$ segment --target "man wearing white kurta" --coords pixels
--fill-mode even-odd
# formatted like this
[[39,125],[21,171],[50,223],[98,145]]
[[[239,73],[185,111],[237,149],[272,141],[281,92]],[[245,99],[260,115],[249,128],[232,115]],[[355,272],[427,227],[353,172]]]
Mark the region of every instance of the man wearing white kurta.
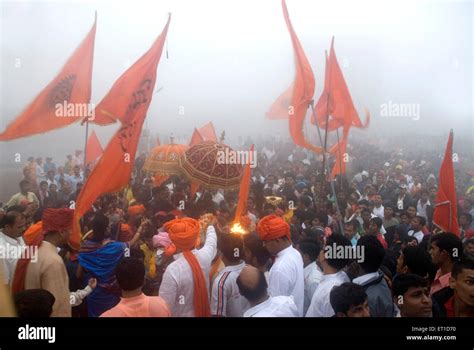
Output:
[[[170,264],[166,269],[163,278],[159,291],[159,296],[163,298],[167,303],[170,309],[172,317],[194,317],[195,315],[193,300],[194,291],[193,286],[193,272],[182,252],[174,255],[175,261]],[[207,229],[206,238],[204,246],[200,250],[195,249],[191,250],[198,261],[203,273],[207,287],[209,284],[209,276],[211,264],[217,252],[217,239],[214,227],[210,225]]]
[[304,274],[303,261],[300,253],[292,247],[290,236],[290,227],[282,218],[275,215],[267,215],[258,222],[257,229],[258,234],[264,246],[271,254],[275,256],[275,260],[269,272],[269,285],[268,290],[271,297],[284,296],[291,296],[298,309],[298,316],[303,316],[304,300]]
[[[313,295],[311,303],[305,317],[332,317],[335,313],[330,303],[330,293],[333,287],[340,285],[345,282],[351,282],[347,275],[342,269],[349,263],[353,256],[345,256],[346,252],[348,253],[353,252],[351,241],[347,238],[341,235],[333,234],[327,238],[325,249],[321,251],[318,259],[323,271],[323,277],[316,290]],[[345,252],[342,255],[339,251]]]

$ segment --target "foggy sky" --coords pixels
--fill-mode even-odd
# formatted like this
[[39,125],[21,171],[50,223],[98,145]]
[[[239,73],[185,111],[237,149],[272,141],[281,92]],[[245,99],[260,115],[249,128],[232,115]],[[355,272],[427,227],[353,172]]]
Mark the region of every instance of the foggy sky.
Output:
[[[288,137],[287,121],[265,121],[264,114],[276,97],[288,87],[294,76],[293,51],[282,13],[280,0],[261,0],[135,1],[39,1],[1,1],[1,26],[0,129],[4,129],[60,70],[62,66],[92,26],[96,9],[98,14],[91,102],[98,104],[117,78],[146,51],[161,32],[166,22],[168,12],[172,13],[168,37],[159,66],[155,89],[164,88],[153,97],[145,124],[154,133],[159,133],[164,143],[169,133],[190,135],[194,127],[213,121],[218,135],[225,129],[227,141],[234,142],[238,136],[276,134]],[[451,127],[458,136],[472,135],[474,114],[473,101],[474,61],[473,28],[474,6],[472,1],[335,1],[286,0],[290,17],[312,66],[316,79],[316,101],[322,91],[324,80],[324,51],[329,49],[331,37],[335,35],[335,50],[353,99],[362,120],[364,105],[371,111],[372,121],[369,130],[354,132],[381,135],[404,134],[446,135]],[[77,124],[42,135],[0,144],[1,164],[9,162],[13,153],[20,151],[26,156],[52,156],[63,162],[66,154],[84,146],[84,129]],[[381,105],[391,103],[416,104],[420,107],[419,121],[408,117],[381,117]],[[104,127],[92,126],[104,147],[118,125]],[[316,129],[308,125],[309,138],[316,142]],[[184,115],[179,115],[180,107],[184,107]],[[21,67],[14,67],[19,58]],[[445,137],[438,140],[445,145]]]

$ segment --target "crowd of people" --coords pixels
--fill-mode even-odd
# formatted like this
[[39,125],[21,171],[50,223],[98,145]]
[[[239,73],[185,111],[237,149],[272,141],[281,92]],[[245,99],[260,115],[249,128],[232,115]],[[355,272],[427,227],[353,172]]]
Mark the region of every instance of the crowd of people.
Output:
[[201,188],[192,196],[190,182],[180,175],[174,175],[157,187],[152,175],[143,170],[146,153],[137,157],[130,184],[121,191],[100,196],[80,222],[82,238],[78,243],[70,239],[75,202],[90,172],[90,166],[84,166],[79,152],[68,157],[63,166],[57,166],[51,158],[30,158],[24,168],[18,192],[5,202],[0,213],[0,247],[4,252],[37,247],[37,259],[11,256],[0,258],[1,281],[11,293],[17,315],[21,317],[73,316],[78,317],[207,317],[474,317],[474,173],[458,167],[456,172],[460,235],[440,231],[433,223],[440,158],[426,154],[383,150],[360,140],[352,144],[347,174],[331,179],[323,174],[321,156],[308,153],[289,144],[264,141],[256,145],[258,153],[257,167],[252,169],[250,193],[243,216],[237,219],[246,233],[236,233],[232,230],[239,191]]

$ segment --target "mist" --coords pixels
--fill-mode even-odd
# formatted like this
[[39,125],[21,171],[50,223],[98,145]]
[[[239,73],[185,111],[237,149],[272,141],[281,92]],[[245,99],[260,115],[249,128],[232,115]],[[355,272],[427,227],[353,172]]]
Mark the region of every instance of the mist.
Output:
[[[117,78],[149,48],[164,27],[169,11],[172,15],[167,41],[159,65],[156,86],[145,124],[153,135],[159,135],[161,142],[166,143],[172,133],[178,142],[187,143],[194,128],[212,121],[219,135],[225,130],[225,142],[235,145],[248,137],[289,137],[287,121],[272,121],[265,119],[265,112],[278,95],[288,87],[294,76],[293,52],[279,0],[203,1],[167,1],[1,1],[1,109],[0,126],[2,130],[24,109],[58,72],[93,24],[95,11],[98,11],[91,102],[98,104]],[[315,101],[320,97],[324,82],[325,50],[329,50],[331,38],[335,36],[335,50],[356,107],[363,119],[365,106],[371,111],[372,119],[369,129],[350,132],[358,137],[389,137],[400,138],[424,137],[444,145],[449,128],[453,128],[458,140],[465,140],[472,149],[474,60],[473,29],[474,7],[472,1],[333,1],[287,0],[291,20],[310,61],[316,78]],[[37,136],[2,143],[0,147],[1,164],[10,164],[15,154],[21,154],[23,163],[28,156],[52,156],[58,162],[63,162],[66,155],[84,147],[85,129],[78,124]],[[104,147],[119,123],[105,127],[92,126]],[[414,115],[395,116],[393,104],[412,106]],[[316,128],[308,123],[305,130],[309,139],[317,143]]]

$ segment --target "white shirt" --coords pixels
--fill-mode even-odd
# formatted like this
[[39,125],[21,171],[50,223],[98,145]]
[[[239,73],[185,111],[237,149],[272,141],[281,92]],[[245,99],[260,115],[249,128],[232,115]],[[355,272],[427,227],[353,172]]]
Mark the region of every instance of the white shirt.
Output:
[[223,195],[219,191],[214,195],[213,196],[212,200],[218,205],[225,199]]
[[[172,316],[179,317],[195,317],[193,300],[194,290],[193,274],[191,268],[182,253],[174,254],[175,261],[170,264],[166,269],[163,278],[159,291],[159,296],[163,298],[167,303],[170,309]],[[192,252],[196,257],[203,271],[205,281],[207,287],[209,284],[209,275],[212,261],[216,255],[217,249],[217,239],[214,227],[210,225],[207,229],[205,245],[199,250],[194,249]]]
[[378,209],[375,205],[372,212],[373,216],[374,214],[377,218],[378,217],[383,220],[384,216],[384,207],[382,204]]
[[0,231],[0,267],[3,271],[4,280],[0,282],[1,283],[11,285],[13,281],[14,274],[17,262],[21,256],[21,252],[20,248],[25,248],[25,243],[22,237],[19,237],[16,239],[9,236]]
[[270,297],[265,301],[251,308],[244,313],[244,317],[298,317],[298,310],[292,298],[287,296],[279,296],[275,297]]
[[353,279],[353,281],[352,282],[356,284],[362,285],[367,282],[378,277],[379,276],[379,272],[377,271],[375,272],[366,274]]
[[421,201],[421,199],[419,199],[417,205],[417,215],[420,216],[424,217],[427,221],[428,219],[427,213],[426,211],[426,207],[431,205],[429,200],[424,204],[422,206]]
[[311,303],[312,297],[314,293],[322,279],[323,274],[319,267],[317,266],[316,262],[309,263],[304,269],[304,294],[305,292],[304,299],[304,314],[306,313]]
[[414,232],[414,230],[410,230],[409,232],[408,230],[408,236],[412,236],[416,238],[419,244],[420,243],[421,243],[423,239],[424,235],[422,231]]
[[268,291],[271,296],[292,296],[298,308],[298,313],[301,318],[303,316],[304,300],[304,270],[302,257],[300,253],[291,246],[289,246],[277,254],[275,261],[270,270],[269,275],[269,284]]
[[311,303],[306,314],[306,317],[331,317],[335,314],[333,309],[330,303],[330,293],[333,287],[338,286],[346,282],[350,282],[350,280],[346,273],[342,271],[340,271],[334,274],[323,275],[323,277],[319,285],[314,293]]
[[240,264],[232,266],[227,266],[218,274],[213,283],[211,297],[211,315],[233,317],[242,317],[245,311],[250,307],[247,299],[240,295],[236,281],[241,271],[245,266],[245,262],[241,262]]

